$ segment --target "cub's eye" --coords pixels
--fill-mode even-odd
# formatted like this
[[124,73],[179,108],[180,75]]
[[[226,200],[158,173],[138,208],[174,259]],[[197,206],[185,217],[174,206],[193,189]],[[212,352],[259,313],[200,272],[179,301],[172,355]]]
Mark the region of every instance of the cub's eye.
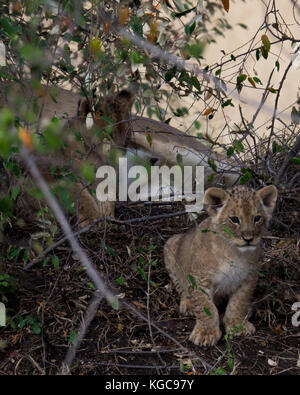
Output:
[[259,222],[261,220],[261,216],[257,215],[259,216],[255,216],[254,218],[254,222]]
[[229,217],[232,222],[236,224],[239,224],[240,222],[238,217],[234,216],[235,217]]

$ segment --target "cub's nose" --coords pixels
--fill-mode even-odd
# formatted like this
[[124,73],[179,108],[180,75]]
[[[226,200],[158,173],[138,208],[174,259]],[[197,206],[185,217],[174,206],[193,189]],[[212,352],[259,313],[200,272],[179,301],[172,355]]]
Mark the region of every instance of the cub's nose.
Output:
[[243,240],[249,244],[252,242],[254,238],[253,237],[249,235],[250,236],[246,235],[248,236],[242,236]]

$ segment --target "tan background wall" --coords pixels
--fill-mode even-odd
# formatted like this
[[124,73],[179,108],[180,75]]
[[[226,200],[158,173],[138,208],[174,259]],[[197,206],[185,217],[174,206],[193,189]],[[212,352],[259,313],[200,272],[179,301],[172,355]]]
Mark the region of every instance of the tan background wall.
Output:
[[[221,49],[229,53],[245,44],[252,38],[263,23],[266,8],[263,1],[257,0],[249,0],[245,3],[239,1],[231,2],[229,13],[225,16],[234,29],[225,31],[225,37],[216,36],[217,44],[213,43],[207,46],[204,55],[207,61],[203,66],[207,64],[211,65],[220,61],[222,56]],[[261,58],[256,64],[255,53],[248,60],[242,72],[252,77],[256,74],[262,82],[264,87],[279,55],[280,71],[275,70],[271,84],[276,89],[291,58],[293,50],[289,41],[272,46],[271,51],[267,60]],[[280,111],[292,104],[297,98],[300,79],[300,60],[298,61],[298,69],[294,66],[290,69],[280,95],[278,110]],[[248,83],[249,88],[242,88],[241,99],[248,101],[248,105],[240,102],[245,118],[250,121],[260,101],[263,90],[254,88]],[[276,5],[294,36],[299,39],[300,27],[296,25],[293,16],[291,2],[287,0],[277,0]],[[225,123],[223,113],[219,110],[212,120],[206,122],[206,117],[199,117],[202,127],[200,132],[207,132],[215,136],[219,134]],[[271,118],[276,95],[270,93],[266,103],[255,123],[256,128]],[[234,122],[239,122],[240,118],[237,101],[233,100],[236,108],[226,107],[223,112]],[[172,123],[182,130],[187,129],[195,118],[195,114],[191,115],[183,120],[173,118]],[[228,76],[233,72],[229,70],[222,72],[222,77],[227,81],[232,80],[233,84],[227,83],[229,92],[235,85],[237,79]],[[265,32],[265,28],[258,33],[254,42],[256,47],[261,45],[261,37]],[[291,107],[281,116],[285,122],[290,123]],[[233,53],[235,55],[245,52],[249,49],[249,44]],[[268,133],[266,129],[269,123],[256,131],[261,135]],[[191,98],[181,100],[181,106],[184,102],[188,108],[191,103]],[[201,105],[196,103],[191,112],[196,112]],[[248,26],[247,31],[237,24],[242,22]],[[268,33],[269,38],[271,42],[277,40]],[[298,12],[298,19],[300,22],[300,16]]]

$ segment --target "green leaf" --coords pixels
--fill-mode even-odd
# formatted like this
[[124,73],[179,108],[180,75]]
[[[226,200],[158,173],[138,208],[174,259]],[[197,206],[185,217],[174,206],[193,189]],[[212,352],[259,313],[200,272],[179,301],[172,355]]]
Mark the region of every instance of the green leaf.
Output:
[[44,134],[45,139],[51,149],[55,150],[59,148],[63,145],[63,143],[59,136],[59,132],[61,131],[61,127],[60,122],[58,118],[53,118],[49,124],[46,128],[43,134]]
[[144,281],[145,280],[146,282],[147,279],[144,269],[140,267],[137,268],[137,269]]
[[278,60],[275,62],[275,65],[277,69],[278,73],[280,69],[280,64]]
[[95,291],[96,289],[95,285],[91,282],[88,282],[87,284],[91,289]]
[[203,311],[207,314],[208,317],[212,318],[212,314],[210,310],[206,307],[203,307]]
[[242,83],[247,79],[247,75],[246,74],[242,74],[237,77],[237,81],[236,86],[239,93],[241,92],[243,85]]
[[258,61],[260,58],[261,54],[260,49],[257,49],[256,52],[256,60]]
[[228,367],[231,369],[229,370],[233,370],[234,366],[234,365],[233,361],[230,357],[227,361]]
[[190,25],[186,25],[185,27],[185,31],[186,35],[191,35],[194,30],[195,30],[196,25],[195,21]]
[[54,268],[57,268],[59,265],[59,259],[56,255],[54,256],[53,256],[52,260],[52,264]]
[[197,287],[197,285],[195,279],[192,275],[189,274],[188,276],[188,280],[190,283],[193,289],[196,289]]
[[199,58],[203,53],[205,46],[205,44],[203,43],[195,43],[197,44],[192,44],[187,46],[187,49],[190,55],[195,58]]
[[249,171],[247,171],[240,179],[240,184],[243,185],[249,181],[252,177],[252,173]]
[[244,154],[244,147],[241,141],[239,140],[234,140],[233,145],[236,151],[236,152],[240,153],[238,152],[243,152]]
[[168,82],[170,82],[172,79],[173,78],[175,77],[177,70],[176,66],[174,66],[174,67],[168,70],[165,74],[165,80]]
[[234,148],[231,146],[228,148],[226,153],[228,157],[231,157],[232,156],[234,152]]
[[39,325],[37,324],[39,323],[34,323],[31,325],[33,332],[33,333],[37,335],[41,333],[41,329]]
[[300,158],[294,157],[292,159],[291,157],[291,162],[297,165],[300,165]]
[[215,171],[217,171],[217,167],[215,161],[213,159],[209,158],[208,159],[208,165]]
[[222,103],[221,105],[223,108],[230,105],[230,106],[234,107],[234,104],[232,103],[232,99],[229,99],[223,102]]
[[116,280],[118,284],[122,286],[122,284],[123,286],[126,282],[125,278],[121,276],[122,277],[120,277]]
[[16,247],[12,247],[9,251],[7,255],[7,257],[10,261],[11,260],[19,255],[19,254],[21,250],[21,249]]
[[253,80],[257,83],[261,85],[263,85],[261,81],[258,77],[253,77]]
[[141,22],[137,16],[133,15],[133,17],[131,19],[130,25],[134,33],[140,36],[141,37],[143,37],[143,26]]
[[14,119],[14,115],[11,110],[7,108],[3,108],[0,112],[0,124],[1,132],[2,130],[6,132],[12,125],[13,127]]
[[95,176],[94,165],[93,167],[90,163],[84,162],[86,163],[83,163],[80,170],[81,174],[85,179],[88,183],[90,183],[94,182],[95,178]]
[[247,75],[246,74],[242,74],[236,78],[239,80],[237,81],[241,82],[245,81],[247,79]]
[[201,86],[199,80],[196,78],[198,77],[192,76],[190,79],[191,84],[199,91],[201,90]]
[[12,189],[11,195],[13,200],[17,200],[16,199],[20,192],[20,187],[21,186],[17,185]]
[[75,344],[76,340],[77,340],[77,336],[76,331],[72,330],[69,336],[68,343],[71,344]]
[[222,230],[227,234],[228,234],[229,237],[233,239],[235,238],[233,234],[229,228],[225,225],[222,225]]
[[275,94],[276,92],[277,94],[277,90],[271,87],[267,89],[269,90],[268,91]]
[[213,172],[212,174],[210,174],[207,180],[208,183],[212,183],[214,181],[215,175]]
[[118,256],[117,252],[107,245],[105,247],[106,252],[111,256],[114,257]]
[[272,143],[272,153],[275,154],[277,152],[281,152],[283,151],[283,147],[280,144],[279,145],[275,139]]

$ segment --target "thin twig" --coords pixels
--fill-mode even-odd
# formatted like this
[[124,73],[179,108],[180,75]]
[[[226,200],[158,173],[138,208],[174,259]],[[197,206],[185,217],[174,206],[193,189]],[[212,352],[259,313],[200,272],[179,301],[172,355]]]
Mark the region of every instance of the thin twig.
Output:
[[77,332],[76,340],[72,346],[70,346],[61,367],[60,374],[65,375],[70,373],[72,361],[74,360],[76,353],[81,344],[82,340],[83,340],[87,330],[97,311],[100,303],[103,297],[98,291],[94,296],[83,319]]
[[298,136],[294,144],[290,150],[286,155],[284,160],[283,163],[274,179],[275,183],[281,182],[280,181],[283,175],[290,163],[291,158],[294,156],[298,155],[298,153],[300,149],[300,136]]

